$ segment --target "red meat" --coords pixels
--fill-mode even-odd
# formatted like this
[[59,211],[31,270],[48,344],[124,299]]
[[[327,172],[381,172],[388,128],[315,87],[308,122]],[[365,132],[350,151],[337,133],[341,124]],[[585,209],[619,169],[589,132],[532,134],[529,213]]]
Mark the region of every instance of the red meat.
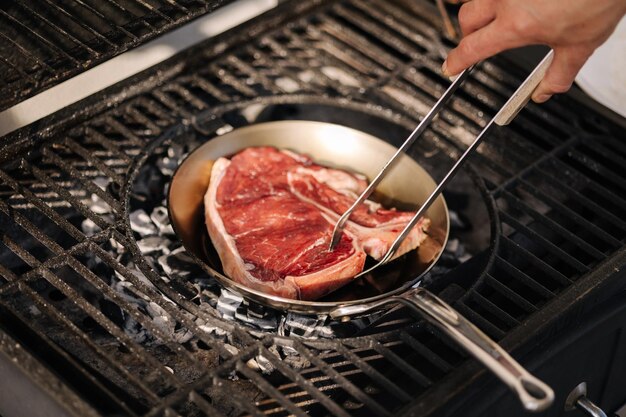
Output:
[[[314,300],[344,285],[363,269],[366,253],[376,258],[382,257],[393,240],[411,217],[413,213],[382,209],[371,202],[358,208],[348,223],[339,243],[333,251],[327,251],[334,224],[338,217],[367,185],[364,179],[350,173],[313,164],[311,160],[301,155],[268,147],[244,149],[230,160],[223,158],[217,160],[212,168],[210,185],[205,196],[206,224],[212,241],[221,259],[225,274],[234,280],[256,290],[293,299]],[[424,231],[428,226],[427,219],[413,229],[410,238],[402,245],[400,254],[417,247],[425,237]]]

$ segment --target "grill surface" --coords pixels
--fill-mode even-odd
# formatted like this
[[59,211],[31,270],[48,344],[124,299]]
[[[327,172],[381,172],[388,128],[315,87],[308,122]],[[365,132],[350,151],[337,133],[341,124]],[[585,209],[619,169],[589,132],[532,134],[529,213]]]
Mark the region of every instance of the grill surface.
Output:
[[4,2],[0,7],[0,70],[4,74],[0,83],[0,111],[120,53],[143,43],[187,21],[227,4],[229,0],[114,0],[98,1],[86,0],[74,1],[39,0],[35,1]]
[[[236,127],[249,123],[236,109],[269,104],[337,106],[386,120],[409,130],[448,84],[439,74],[442,52],[450,43],[439,36],[439,20],[435,10],[423,2],[405,1],[375,2],[354,0],[287,3],[265,16],[185,53],[125,83],[115,92],[93,98],[48,121],[50,128],[2,149],[0,181],[0,328],[5,334],[0,342],[0,353],[9,358],[24,357],[26,351],[35,361],[20,360],[27,374],[36,376],[41,365],[58,378],[46,379],[46,390],[78,414],[87,407],[102,415],[278,415],[390,416],[408,410],[426,416],[480,376],[479,368],[465,358],[451,343],[422,323],[396,313],[360,338],[313,340],[265,335],[215,316],[215,310],[197,298],[197,291],[187,279],[162,279],[136,246],[128,217],[133,198],[133,181],[150,155],[177,141],[204,140],[227,126]],[[592,289],[611,284],[615,266],[625,264],[626,223],[621,215],[626,208],[624,132],[563,95],[542,106],[529,105],[508,128],[495,130],[473,159],[473,167],[484,182],[497,224],[492,249],[468,262],[487,258],[489,266],[472,272],[478,281],[466,289],[464,280],[442,289],[441,295],[455,301],[456,308],[506,348],[525,352],[567,310],[579,306]],[[446,159],[458,153],[525,75],[508,62],[493,60],[482,64],[412,152],[417,155],[425,149]],[[126,283],[126,294],[145,301],[144,306],[134,303],[110,285],[112,273]],[[139,269],[132,270],[108,252],[111,247],[122,248]],[[103,201],[111,215],[105,216],[89,208],[94,198]],[[181,344],[168,329],[192,333],[192,340]],[[84,221],[94,222],[96,231],[87,237],[80,228]],[[161,311],[161,321],[154,320],[148,309]],[[127,332],[128,322],[144,339]],[[95,268],[91,262],[94,253],[102,262]],[[259,363],[274,372],[257,372]]]

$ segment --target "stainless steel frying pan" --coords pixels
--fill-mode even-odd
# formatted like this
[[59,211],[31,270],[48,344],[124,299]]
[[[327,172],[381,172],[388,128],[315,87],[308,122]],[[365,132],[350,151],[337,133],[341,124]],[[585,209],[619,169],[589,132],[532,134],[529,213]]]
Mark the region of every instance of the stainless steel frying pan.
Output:
[[[247,147],[268,146],[291,150],[311,156],[316,163],[360,173],[372,178],[397,149],[386,142],[360,131],[337,125],[307,121],[282,121],[254,125],[238,129],[211,140],[199,147],[180,165],[171,182],[168,198],[169,212],[173,227],[186,249],[201,261],[201,266],[224,286],[237,292],[250,299],[277,309],[308,313],[326,313],[335,318],[343,319],[391,304],[405,304],[444,331],[493,372],[516,393],[527,410],[538,411],[545,409],[552,403],[554,396],[552,389],[525,370],[498,345],[443,301],[421,287],[413,288],[437,261],[447,241],[449,229],[448,211],[443,197],[439,197],[425,215],[431,219],[430,237],[420,248],[375,270],[320,300],[314,301],[293,300],[266,294],[237,283],[222,273],[221,264],[205,230],[203,198],[208,186],[211,167],[217,158],[231,155]],[[384,203],[390,203],[399,208],[414,210],[426,199],[436,185],[427,172],[408,156],[403,155],[394,166],[392,171],[378,187],[375,198]]]

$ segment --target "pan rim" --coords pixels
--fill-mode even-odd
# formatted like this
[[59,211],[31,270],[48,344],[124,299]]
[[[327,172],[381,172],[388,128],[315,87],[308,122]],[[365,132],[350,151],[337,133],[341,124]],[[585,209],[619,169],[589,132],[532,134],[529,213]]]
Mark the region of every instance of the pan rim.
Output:
[[[420,285],[424,277],[438,262],[449,239],[450,227],[449,211],[444,196],[440,195],[445,215],[445,230],[442,248],[425,269],[415,277],[396,288],[381,294],[370,297],[344,301],[316,301],[296,300],[269,294],[248,287],[233,280],[216,270],[187,248],[186,244],[180,237],[180,231],[172,216],[171,204],[172,184],[180,169],[191,156],[211,141],[217,138],[227,137],[244,131],[270,127],[277,125],[283,126],[295,124],[301,126],[305,124],[319,127],[323,126],[346,131],[370,138],[397,149],[394,145],[378,137],[364,131],[333,123],[308,120],[281,120],[251,124],[237,128],[221,135],[213,135],[186,155],[176,167],[168,184],[167,201],[167,213],[174,232],[186,251],[198,265],[222,285],[227,288],[246,298],[256,301],[266,306],[283,311],[291,311],[300,313],[311,314],[327,313],[339,307],[375,302],[384,299],[403,293],[412,288]],[[437,184],[430,174],[413,158],[405,153],[433,182]]]

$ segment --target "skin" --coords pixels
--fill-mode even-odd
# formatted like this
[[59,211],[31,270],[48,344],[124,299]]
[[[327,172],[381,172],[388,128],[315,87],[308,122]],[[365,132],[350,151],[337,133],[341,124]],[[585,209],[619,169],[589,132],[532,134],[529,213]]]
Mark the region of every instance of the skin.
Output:
[[459,12],[459,21],[463,36],[458,46],[450,52],[442,67],[443,73],[448,76],[456,75],[464,69],[482,60],[509,49],[534,44],[546,44],[555,50],[555,57],[544,78],[532,95],[533,102],[541,103],[547,101],[553,94],[566,92],[571,86],[576,75],[596,48],[606,41],[626,12],[626,0],[472,0],[464,2]]

